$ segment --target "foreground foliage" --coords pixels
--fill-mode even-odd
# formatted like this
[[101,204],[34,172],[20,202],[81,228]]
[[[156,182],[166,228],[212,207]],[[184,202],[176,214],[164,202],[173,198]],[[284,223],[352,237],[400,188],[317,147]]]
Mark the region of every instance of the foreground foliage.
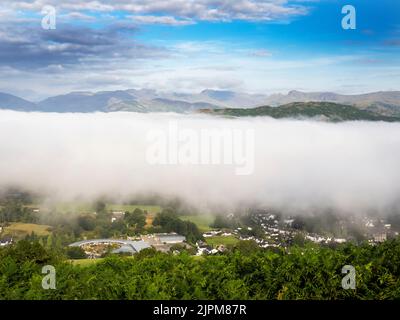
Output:
[[[356,246],[349,244],[335,248],[321,247],[310,245],[303,247],[292,247],[289,252],[258,249],[249,243],[242,242],[230,253],[218,256],[211,256],[196,258],[184,253],[178,255],[164,254],[150,250],[145,250],[133,257],[110,257],[93,264],[76,265],[68,261],[58,253],[44,249],[40,244],[21,241],[11,247],[0,249],[0,299],[400,299],[400,240],[392,240],[377,246],[362,245]],[[43,290],[41,284],[42,280],[41,267],[48,264],[56,266],[56,290]],[[344,290],[340,284],[344,275],[340,272],[345,265],[353,265],[357,273],[357,290]]]

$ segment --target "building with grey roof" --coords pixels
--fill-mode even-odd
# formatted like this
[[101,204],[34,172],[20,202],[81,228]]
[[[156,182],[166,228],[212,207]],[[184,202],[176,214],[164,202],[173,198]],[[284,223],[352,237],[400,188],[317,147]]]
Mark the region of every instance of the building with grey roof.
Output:
[[186,240],[185,236],[182,236],[174,233],[171,233],[167,234],[156,234],[155,237],[159,239],[159,242],[166,244],[175,244],[185,242]]
[[135,241],[120,239],[93,239],[91,240],[85,240],[73,243],[68,246],[73,247],[80,247],[88,245],[110,245],[115,244],[122,245],[117,249],[113,250],[113,253],[118,253],[125,252],[133,254],[139,252],[144,249],[151,248],[150,244],[144,241]]

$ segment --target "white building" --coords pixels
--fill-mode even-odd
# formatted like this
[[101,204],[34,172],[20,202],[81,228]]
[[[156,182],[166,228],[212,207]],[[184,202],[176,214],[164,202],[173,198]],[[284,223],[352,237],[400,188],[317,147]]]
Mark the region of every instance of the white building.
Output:
[[166,244],[175,244],[182,243],[186,241],[186,237],[184,236],[179,235],[175,233],[171,233],[167,234],[155,234],[155,239],[156,237],[159,241],[160,242]]

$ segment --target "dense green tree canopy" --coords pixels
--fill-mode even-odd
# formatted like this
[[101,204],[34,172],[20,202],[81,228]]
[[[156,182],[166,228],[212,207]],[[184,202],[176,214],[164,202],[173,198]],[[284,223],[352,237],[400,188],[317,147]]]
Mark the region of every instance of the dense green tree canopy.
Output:
[[[289,253],[279,249],[274,250],[258,249],[248,243],[238,245],[236,249],[226,254],[196,258],[184,252],[177,255],[160,253],[152,249],[143,251],[133,257],[122,257],[112,256],[98,262],[85,265],[75,265],[50,250],[45,249],[37,243],[22,241],[11,247],[0,249],[0,299],[400,299],[400,240],[392,240],[376,246],[346,244],[335,249],[310,245],[289,248]],[[54,265],[57,273],[57,290],[43,290],[41,286],[41,267],[46,264]],[[340,284],[344,275],[340,272],[345,265],[353,265],[356,270],[356,290],[344,290]]]

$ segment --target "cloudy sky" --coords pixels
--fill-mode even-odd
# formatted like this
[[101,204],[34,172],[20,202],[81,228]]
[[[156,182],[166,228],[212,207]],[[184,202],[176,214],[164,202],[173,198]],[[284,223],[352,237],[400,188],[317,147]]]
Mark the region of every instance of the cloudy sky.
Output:
[[[400,0],[350,0],[345,3],[341,0],[87,0],[1,0],[0,5],[0,91],[11,93],[30,99],[38,100],[52,95],[75,91],[93,91],[136,88],[150,88],[165,91],[197,92],[207,88],[263,93],[286,92],[293,89],[308,91],[334,91],[344,93],[357,93],[382,90],[399,90],[400,74]],[[343,4],[351,4],[357,9],[357,30],[344,30],[341,25]],[[43,8],[47,5],[53,6],[57,13],[56,30],[42,29]]]

